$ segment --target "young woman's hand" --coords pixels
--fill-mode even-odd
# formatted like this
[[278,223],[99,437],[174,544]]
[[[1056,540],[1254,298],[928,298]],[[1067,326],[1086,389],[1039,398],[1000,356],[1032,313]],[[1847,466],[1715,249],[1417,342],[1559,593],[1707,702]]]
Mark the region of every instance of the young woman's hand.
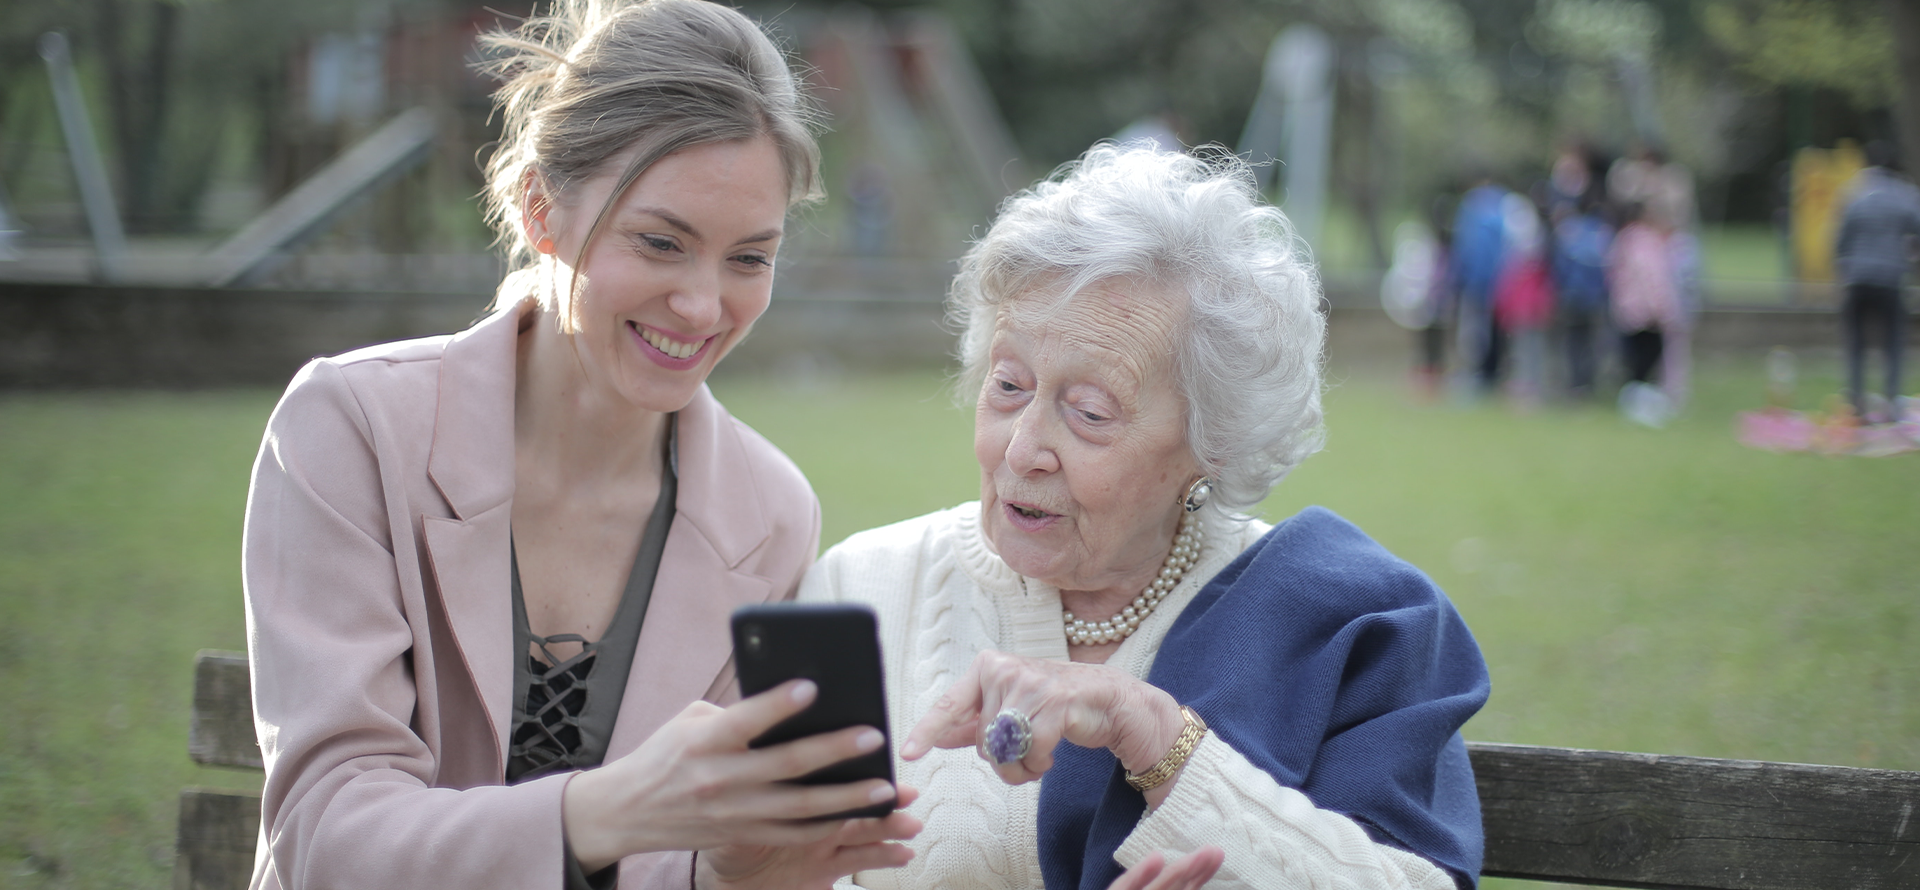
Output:
[[1217,871],[1224,861],[1224,850],[1215,846],[1204,846],[1168,865],[1160,852],[1152,853],[1112,883],[1108,890],[1199,890]]
[[701,852],[696,862],[696,889],[705,890],[829,890],[836,880],[859,871],[900,867],[912,859],[913,852],[899,843],[920,833],[921,821],[904,811],[919,794],[910,786],[900,785],[898,809],[885,817],[847,820],[825,840],[795,846],[737,845]]
[[587,873],[635,853],[665,850],[700,850],[732,845],[786,846],[821,842],[842,829],[847,820],[806,821],[813,818],[893,800],[897,792],[888,782],[878,779],[838,785],[802,786],[784,782],[881,747],[885,737],[874,727],[854,727],[764,748],[748,749],[748,741],[813,703],[818,690],[812,681],[794,680],[723,709],[705,701],[692,703],[625,758],[573,777],[564,791],[563,810],[567,843]]

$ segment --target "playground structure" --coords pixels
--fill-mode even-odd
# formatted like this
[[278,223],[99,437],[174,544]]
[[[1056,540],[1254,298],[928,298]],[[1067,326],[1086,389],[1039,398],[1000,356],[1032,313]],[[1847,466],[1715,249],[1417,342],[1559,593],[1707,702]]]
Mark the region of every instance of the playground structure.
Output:
[[[852,6],[828,15],[798,15],[782,24],[799,33],[805,69],[832,122],[823,139],[830,195],[824,206],[802,209],[789,254],[808,257],[789,279],[805,287],[860,291],[869,279],[881,293],[898,293],[905,278],[921,298],[936,299],[906,267],[944,263],[958,253],[968,232],[988,219],[1000,200],[1031,176],[968,53],[946,21],[934,14],[908,13],[884,18]],[[503,270],[478,244],[468,255],[380,255],[326,244],[329,229],[415,168],[453,158],[471,159],[477,146],[446,122],[464,113],[459,96],[402,110],[319,166],[229,236],[196,249],[192,238],[129,240],[122,227],[103,157],[89,126],[90,114],[63,35],[51,32],[41,40],[68,160],[90,235],[86,242],[57,243],[12,230],[0,204],[0,228],[13,231],[11,258],[0,263],[0,280],[168,287],[268,287],[394,290],[488,292]]]
[[[128,238],[122,231],[64,38],[50,34],[43,45],[75,188],[92,238],[60,241],[17,230],[0,191],[1,386],[194,385],[282,380],[305,358],[370,342],[456,330],[481,312],[505,270],[498,256],[481,249],[433,253],[378,249],[383,239],[339,237],[385,224],[374,216],[416,198],[424,171],[449,180],[449,165],[474,166],[476,102],[484,106],[484,83],[385,91],[418,102],[383,121],[374,117],[336,134],[364,133],[327,158],[324,140],[302,151],[312,169],[225,238]],[[823,138],[827,201],[797,210],[783,254],[773,309],[733,366],[780,368],[799,362],[861,364],[938,360],[951,345],[938,309],[958,254],[1006,196],[1043,172],[1021,154],[971,58],[948,21],[929,12],[882,14],[851,6],[829,13],[795,11],[783,20],[832,126]],[[1304,24],[1274,40],[1239,150],[1253,160],[1286,159],[1257,169],[1278,184],[1277,196],[1311,242],[1319,236],[1326,205],[1336,46]],[[1838,342],[1823,283],[1708,281],[1700,349],[1818,348]],[[1400,356],[1405,337],[1378,317],[1379,274],[1363,270],[1322,270],[1340,351]],[[439,47],[414,57],[407,75],[448,82],[447,64],[465,78],[457,48],[479,28],[465,21],[422,36],[393,36],[394,45]]]

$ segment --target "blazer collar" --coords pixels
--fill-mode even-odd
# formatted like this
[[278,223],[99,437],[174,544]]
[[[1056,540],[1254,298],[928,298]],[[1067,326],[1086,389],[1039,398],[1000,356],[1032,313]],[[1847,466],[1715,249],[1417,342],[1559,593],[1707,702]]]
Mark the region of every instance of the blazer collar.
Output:
[[[513,426],[518,335],[537,315],[537,300],[529,297],[496,311],[451,339],[443,355],[440,371],[440,396],[427,472],[456,515],[466,520],[508,502],[513,494],[514,441]],[[679,415],[677,425],[678,511],[708,539],[729,568],[736,567],[771,535],[762,494],[755,478],[745,436],[755,435],[737,424],[703,384]]]
[[530,296],[496,311],[451,339],[442,355],[439,377],[439,395],[427,473],[457,516],[464,521],[510,501],[513,492],[515,387],[518,334],[537,311],[537,302]]
[[771,535],[763,494],[756,480],[745,437],[755,435],[736,423],[703,383],[689,404],[678,413],[676,470],[678,475],[677,511],[706,537],[728,568],[735,568]]

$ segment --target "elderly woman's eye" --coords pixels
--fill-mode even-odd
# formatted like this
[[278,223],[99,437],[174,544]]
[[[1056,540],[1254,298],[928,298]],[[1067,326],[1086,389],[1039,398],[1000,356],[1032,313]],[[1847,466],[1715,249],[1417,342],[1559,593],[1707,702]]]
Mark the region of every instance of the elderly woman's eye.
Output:
[[1005,379],[994,381],[1000,392],[1011,394],[1019,391],[1018,385],[1011,381]]
[[1097,423],[1107,420],[1108,418],[1091,411],[1081,410],[1080,413],[1086,420]]

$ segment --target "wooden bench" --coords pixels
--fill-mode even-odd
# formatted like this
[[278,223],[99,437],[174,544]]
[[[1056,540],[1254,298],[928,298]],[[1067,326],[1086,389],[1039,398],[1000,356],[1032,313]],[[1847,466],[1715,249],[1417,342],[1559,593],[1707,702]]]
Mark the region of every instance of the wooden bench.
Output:
[[[1920,772],[1669,756],[1469,742],[1486,832],[1485,876],[1675,890],[1915,890],[1920,882]],[[191,789],[182,793],[175,890],[227,890],[248,885],[259,820],[259,796]],[[200,764],[261,768],[252,720],[245,655],[202,651],[196,663],[191,755]]]
[[[261,817],[260,793],[240,793],[227,790],[188,788],[180,794],[173,890],[245,890],[250,882]],[[262,771],[263,761],[256,737],[251,706],[249,667],[245,653],[203,650],[196,655],[193,704],[188,744],[189,755],[196,763]]]

